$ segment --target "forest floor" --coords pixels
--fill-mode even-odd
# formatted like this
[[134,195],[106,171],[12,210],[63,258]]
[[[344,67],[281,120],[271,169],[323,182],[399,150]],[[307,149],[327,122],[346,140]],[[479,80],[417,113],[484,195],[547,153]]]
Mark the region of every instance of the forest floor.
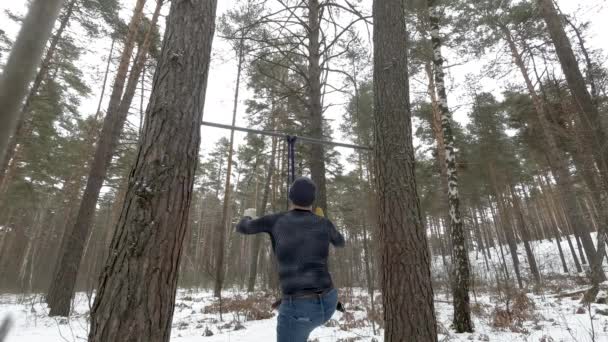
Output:
[[[604,304],[580,305],[578,295],[514,295],[506,311],[506,300],[493,295],[478,295],[473,300],[473,311],[476,332],[469,334],[456,334],[449,329],[451,317],[451,304],[439,297],[435,303],[439,323],[440,341],[579,341],[608,341],[608,307]],[[223,314],[223,322],[215,311],[217,303],[210,292],[196,292],[179,290],[173,326],[172,341],[179,342],[206,341],[210,342],[275,341],[276,314],[266,309],[271,299],[260,294],[255,295],[248,300],[236,294],[232,294],[222,303],[228,312]],[[88,301],[84,294],[79,294],[75,304],[75,314],[68,318],[48,318],[46,306],[41,301],[41,296],[0,296],[0,318],[11,316],[15,322],[7,342],[47,342],[86,341]],[[336,313],[328,325],[314,331],[310,341],[374,341],[382,341],[381,334],[373,335],[372,328],[363,305],[365,295],[356,295],[351,298],[346,298],[348,314]],[[602,293],[600,297],[605,298],[607,293]]]
[[[530,291],[525,293],[504,285],[513,282],[512,264],[507,260],[511,257],[506,253],[507,272],[501,267],[499,250],[493,248],[487,264],[480,254],[474,252],[470,255],[474,280],[471,295],[475,332],[470,334],[456,334],[450,328],[452,308],[445,274],[449,273],[438,256],[434,258],[432,270],[435,290],[435,305],[441,341],[530,341],[547,342],[570,341],[583,342],[608,341],[608,282],[604,283],[596,304],[581,305],[582,290],[587,288],[585,275],[573,273],[570,254],[566,256],[570,274],[564,274],[556,244],[548,241],[537,241],[533,246],[543,279],[542,291],[534,294],[532,284],[524,283]],[[225,291],[222,309],[224,313],[220,319],[218,302],[209,291],[180,289],[177,296],[173,326],[172,341],[179,342],[207,341],[212,342],[275,341],[276,313],[269,309],[274,297],[260,292],[250,295],[234,290]],[[10,316],[14,322],[13,328],[6,342],[67,342],[86,341],[88,325],[89,299],[84,293],[79,293],[74,302],[74,314],[69,318],[50,318],[42,295],[0,295],[0,320]],[[378,317],[382,314],[369,311],[369,297],[362,289],[340,289],[340,300],[346,304],[347,314],[336,313],[330,322],[312,333],[310,340],[321,342],[382,341],[382,331],[373,332],[371,318]],[[530,277],[523,246],[520,246],[522,275],[526,282]],[[565,253],[569,253],[566,242],[562,239],[562,247]],[[380,303],[380,296],[375,296],[376,303]],[[377,329],[379,322],[374,320]]]

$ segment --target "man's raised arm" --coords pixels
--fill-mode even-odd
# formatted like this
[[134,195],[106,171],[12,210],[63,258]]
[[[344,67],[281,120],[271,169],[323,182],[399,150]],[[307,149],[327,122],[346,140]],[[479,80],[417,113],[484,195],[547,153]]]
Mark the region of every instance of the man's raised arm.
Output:
[[260,218],[254,219],[255,211],[250,209],[247,209],[244,214],[244,218],[237,224],[237,232],[244,234],[255,234],[264,232],[269,233],[276,222],[280,216],[277,214],[267,215]]
[[330,242],[336,247],[344,247],[345,245],[345,241],[344,237],[336,228],[333,223],[329,220],[327,220],[329,226]]

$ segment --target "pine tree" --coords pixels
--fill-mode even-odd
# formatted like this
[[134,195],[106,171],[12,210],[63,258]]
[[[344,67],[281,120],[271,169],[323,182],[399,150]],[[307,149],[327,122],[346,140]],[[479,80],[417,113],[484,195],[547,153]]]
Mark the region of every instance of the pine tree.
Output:
[[[145,0],[139,0],[136,4],[123,50],[108,109],[92,161],[89,167],[89,175],[78,213],[73,227],[65,232],[68,234],[67,242],[60,258],[54,280],[47,296],[51,316],[67,316],[69,312],[71,299],[73,295],[77,273],[82,257],[86,240],[90,232],[90,228],[99,194],[124,124],[135,90],[148,48],[146,42],[138,52],[125,89],[125,82],[127,78],[127,72],[135,42],[135,37],[141,18]],[[153,22],[154,24],[158,18],[162,1],[158,0]],[[151,28],[146,38],[147,42],[151,40]]]
[[410,339],[418,341],[437,341],[436,324],[430,275],[430,265],[425,230],[423,225],[416,187],[410,117],[409,89],[406,41],[407,35],[404,15],[405,11],[403,2],[396,0],[375,0],[373,5],[374,27],[374,119],[376,186],[378,197],[379,248],[381,255],[381,282],[383,298],[385,329],[385,341],[389,342]]
[[[177,287],[178,268],[187,227],[200,141],[200,131],[215,22],[216,0],[197,0],[188,2],[172,2],[166,28],[165,37],[144,126],[144,135],[140,142],[136,161],[131,172],[123,208],[111,245],[111,250],[101,277],[91,315],[90,342],[124,340],[156,342],[169,342]],[[152,321],[144,317],[158,317]]]
[[[553,2],[549,0],[537,0],[540,11],[547,25],[547,29],[550,35],[567,82],[576,104],[579,115],[577,122],[587,133],[586,146],[591,150],[600,174],[602,192],[604,193],[604,202],[608,194],[608,152],[604,147],[608,141],[600,120],[598,110],[586,86],[585,80],[581,72],[570,42]],[[597,251],[596,255],[590,256],[590,260],[594,290],[588,293],[585,300],[592,301],[597,294],[599,283],[605,279],[601,267],[605,254],[606,243],[608,242],[608,222],[603,222],[598,233]],[[602,210],[606,210],[608,206],[606,203],[601,203]]]

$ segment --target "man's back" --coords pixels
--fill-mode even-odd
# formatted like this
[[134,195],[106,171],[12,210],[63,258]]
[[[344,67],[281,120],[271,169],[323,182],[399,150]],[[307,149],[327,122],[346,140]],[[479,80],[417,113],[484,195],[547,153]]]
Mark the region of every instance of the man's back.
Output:
[[285,213],[270,215],[254,220],[245,219],[240,222],[237,228],[239,232],[246,234],[253,234],[265,232],[270,235],[279,266],[279,274],[283,295],[296,295],[317,292],[333,288],[332,280],[328,268],[329,243],[339,247],[344,246],[344,238],[328,219],[318,216],[307,210],[296,209]]

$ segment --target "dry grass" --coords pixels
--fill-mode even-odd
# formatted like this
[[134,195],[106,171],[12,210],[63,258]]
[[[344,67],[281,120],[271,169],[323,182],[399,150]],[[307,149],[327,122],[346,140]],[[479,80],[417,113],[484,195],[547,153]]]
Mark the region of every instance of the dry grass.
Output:
[[238,296],[222,299],[221,304],[218,300],[212,304],[205,307],[203,312],[207,314],[218,314],[221,308],[222,314],[231,313],[235,314],[246,321],[251,321],[269,319],[274,316],[271,307],[273,301],[273,297],[262,294],[257,294],[246,297]]
[[526,332],[522,325],[527,321],[533,321],[538,319],[535,309],[535,303],[524,293],[518,292],[513,295],[508,297],[504,306],[497,306],[491,314],[492,322],[492,326],[499,329],[508,329],[514,332]]

